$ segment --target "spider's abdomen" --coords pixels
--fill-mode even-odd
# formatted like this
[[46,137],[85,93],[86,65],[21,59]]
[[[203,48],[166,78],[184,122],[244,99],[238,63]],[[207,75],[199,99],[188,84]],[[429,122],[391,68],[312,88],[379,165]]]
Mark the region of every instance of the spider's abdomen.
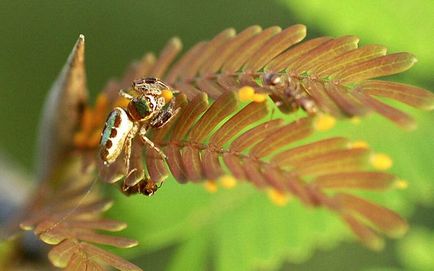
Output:
[[104,164],[109,165],[115,161],[122,151],[127,137],[133,127],[133,122],[129,118],[127,114],[124,109],[117,107],[109,114],[101,135],[100,146],[100,154],[101,158],[104,162]]

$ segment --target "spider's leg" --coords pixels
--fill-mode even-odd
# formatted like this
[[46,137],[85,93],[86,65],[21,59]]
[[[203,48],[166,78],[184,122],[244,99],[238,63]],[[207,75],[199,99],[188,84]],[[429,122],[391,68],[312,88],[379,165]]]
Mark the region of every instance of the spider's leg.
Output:
[[136,124],[134,124],[134,125],[127,137],[124,144],[124,151],[125,155],[124,159],[125,167],[125,176],[129,176],[128,175],[130,172],[130,162],[132,146],[132,139],[136,136],[138,128]]
[[159,126],[156,128],[161,128],[165,126],[168,123],[179,113],[180,109],[181,108],[178,108],[174,111],[170,112],[170,117],[167,119]]
[[163,159],[165,159],[167,158],[165,154],[156,146],[155,146],[154,142],[152,142],[148,137],[147,139],[146,132],[146,128],[147,127],[143,126],[142,127],[140,130],[139,134],[142,140],[158,153]]
[[122,89],[119,91],[119,95],[129,100],[132,100],[134,97],[130,94],[125,91],[127,90]]
[[174,112],[173,109],[174,103],[173,99],[169,104],[167,108],[159,112],[157,116],[150,122],[151,126],[158,129],[164,127],[167,123],[171,121],[173,117],[174,117],[179,113],[180,109],[181,108],[177,108]]

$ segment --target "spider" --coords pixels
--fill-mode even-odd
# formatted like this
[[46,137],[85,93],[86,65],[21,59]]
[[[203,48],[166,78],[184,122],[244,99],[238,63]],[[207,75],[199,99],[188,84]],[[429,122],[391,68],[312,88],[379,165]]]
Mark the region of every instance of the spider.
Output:
[[[101,134],[100,147],[100,156],[104,164],[108,166],[118,159],[121,153],[125,152],[125,163],[126,177],[130,172],[130,161],[132,145],[132,140],[137,136],[146,144],[153,149],[165,160],[167,156],[145,135],[150,128],[161,128],[169,122],[179,112],[179,108],[174,110],[175,99],[172,94],[177,93],[159,79],[151,77],[147,77],[133,81],[132,88],[125,90],[120,90],[119,95],[129,100],[127,108],[115,107],[108,116],[103,130]],[[145,179],[139,187],[152,187],[152,193],[139,189],[138,192],[147,195],[151,195],[159,188],[150,180]]]

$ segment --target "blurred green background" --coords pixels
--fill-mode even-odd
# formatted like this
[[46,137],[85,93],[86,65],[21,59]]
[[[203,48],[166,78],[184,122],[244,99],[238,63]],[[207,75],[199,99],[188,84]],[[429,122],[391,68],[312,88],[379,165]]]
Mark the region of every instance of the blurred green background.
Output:
[[[201,40],[210,38],[227,27],[234,27],[239,31],[255,23],[264,27],[275,25],[285,27],[295,23],[307,24],[309,37],[324,35],[336,36],[350,34],[359,35],[362,45],[372,43],[387,45],[390,52],[407,51],[414,53],[419,61],[415,67],[394,79],[434,90],[434,56],[432,52],[434,27],[434,2],[429,0],[397,1],[300,1],[248,1],[168,1],[2,1],[0,3],[0,135],[0,152],[32,172],[33,160],[39,117],[46,93],[59,72],[79,34],[86,35],[86,62],[89,88],[93,98],[109,78],[120,76],[128,64],[148,51],[158,52],[169,38],[176,35],[181,38],[186,49]],[[205,265],[210,270],[266,270],[272,268],[287,270],[434,270],[434,217],[433,213],[434,177],[434,114],[405,109],[418,119],[420,128],[413,132],[405,132],[378,118],[369,118],[356,128],[345,123],[330,133],[365,139],[377,150],[391,154],[396,162],[392,171],[410,182],[410,187],[405,191],[393,191],[376,199],[409,217],[413,229],[403,240],[389,241],[385,252],[375,253],[349,241],[348,232],[333,215],[320,211],[306,210],[297,203],[281,209],[270,204],[264,195],[247,186],[210,195],[200,187],[189,185],[181,187],[172,181],[165,185],[165,192],[150,200],[141,198],[125,198],[116,192],[112,194],[118,200],[110,216],[126,219],[131,224],[127,234],[142,241],[141,246],[126,254],[146,269],[159,270],[180,270],[185,266],[196,266],[190,270],[202,270]],[[240,192],[244,197],[236,208],[216,208],[238,199]],[[214,216],[211,211],[220,211],[218,218],[208,219]],[[200,238],[212,234],[216,238]],[[262,221],[251,222],[255,216]],[[205,225],[196,227],[196,221]],[[257,240],[256,234],[265,235]],[[258,247],[250,247],[250,241]]]

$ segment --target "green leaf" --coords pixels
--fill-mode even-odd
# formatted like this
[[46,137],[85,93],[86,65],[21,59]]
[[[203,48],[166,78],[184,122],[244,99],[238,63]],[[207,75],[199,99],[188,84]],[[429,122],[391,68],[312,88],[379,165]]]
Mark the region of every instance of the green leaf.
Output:
[[205,236],[210,236],[210,233],[207,231],[201,231],[201,234],[197,234],[192,238],[186,241],[181,243],[177,249],[166,270],[170,271],[185,270],[207,270],[207,262],[209,253],[207,249],[209,244],[208,243],[208,238],[202,238]]
[[401,241],[398,247],[398,253],[400,257],[401,262],[410,270],[434,270],[434,259],[432,256],[434,249],[434,232],[430,229],[422,228],[418,227],[413,229],[405,239]]

